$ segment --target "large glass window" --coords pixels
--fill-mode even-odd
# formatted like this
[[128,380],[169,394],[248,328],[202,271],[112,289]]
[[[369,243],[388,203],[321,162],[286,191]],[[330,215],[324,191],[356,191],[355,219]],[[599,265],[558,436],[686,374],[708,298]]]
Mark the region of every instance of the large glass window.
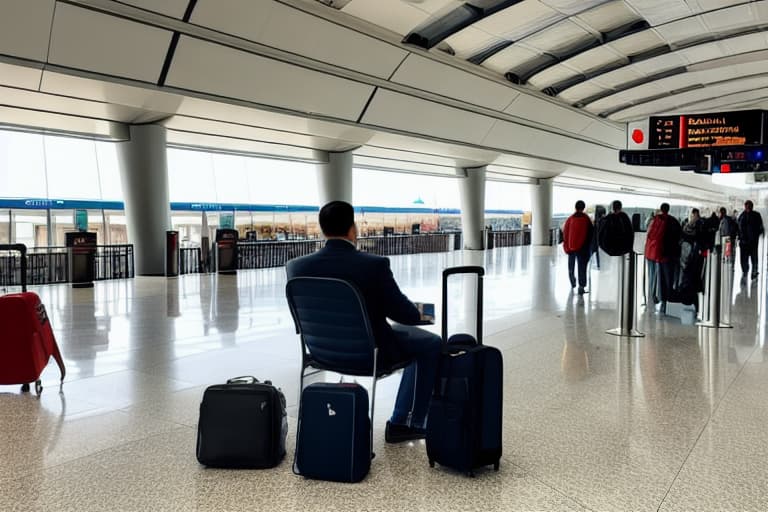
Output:
[[41,135],[12,132],[0,132],[0,197],[13,198],[48,198],[46,183],[45,160],[44,156],[43,139]]
[[353,198],[355,206],[399,207],[403,208],[454,209],[460,208],[460,199],[457,180],[449,177],[444,177],[362,169],[354,169]]
[[85,199],[96,200],[101,199],[100,180],[97,166],[95,145],[93,141],[60,137],[45,137],[45,149],[48,184],[48,196],[57,199]]

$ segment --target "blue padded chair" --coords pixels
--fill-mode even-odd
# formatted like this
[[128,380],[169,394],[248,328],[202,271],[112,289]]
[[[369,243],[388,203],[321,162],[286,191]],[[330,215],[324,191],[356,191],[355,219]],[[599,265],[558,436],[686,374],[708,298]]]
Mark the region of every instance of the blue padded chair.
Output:
[[372,437],[376,384],[377,380],[409,365],[413,361],[409,360],[383,365],[380,361],[363,296],[354,284],[341,279],[313,277],[298,277],[289,280],[286,286],[286,296],[302,346],[302,365],[300,378],[299,395],[302,391],[307,368],[338,373],[344,375],[372,377],[372,386],[370,412]]

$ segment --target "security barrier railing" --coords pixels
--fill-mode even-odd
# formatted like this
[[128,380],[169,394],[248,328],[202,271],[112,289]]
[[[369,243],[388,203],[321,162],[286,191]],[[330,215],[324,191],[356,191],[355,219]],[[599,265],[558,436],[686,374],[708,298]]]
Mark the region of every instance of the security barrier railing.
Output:
[[313,253],[322,247],[322,240],[303,240],[301,241],[286,241],[242,242],[238,243],[237,249],[238,253],[238,269],[253,269],[277,267],[283,266],[290,260],[297,257]]
[[501,231],[490,231],[489,233],[492,238],[492,243],[494,248],[509,247],[521,246],[526,245],[530,245],[530,230],[524,230]]
[[358,239],[358,249],[362,251],[384,256],[444,252],[453,250],[454,237],[451,234],[439,233],[437,234],[405,235],[397,235],[378,237],[362,238]]
[[[70,248],[57,246],[29,248],[27,254],[27,281],[29,285],[37,285],[63,283],[70,282]],[[95,247],[93,276],[95,280],[102,280],[128,278],[134,277],[134,251],[132,245],[108,245]],[[19,286],[21,282],[21,268],[20,255],[15,252],[9,252],[1,251],[0,256],[0,286]]]

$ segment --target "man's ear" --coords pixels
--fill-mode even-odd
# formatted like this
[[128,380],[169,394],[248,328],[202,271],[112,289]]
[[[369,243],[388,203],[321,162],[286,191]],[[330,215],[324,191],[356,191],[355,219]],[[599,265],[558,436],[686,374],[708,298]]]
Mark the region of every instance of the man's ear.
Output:
[[356,224],[353,224],[350,228],[348,232],[347,237],[351,239],[356,240],[358,235],[357,226]]

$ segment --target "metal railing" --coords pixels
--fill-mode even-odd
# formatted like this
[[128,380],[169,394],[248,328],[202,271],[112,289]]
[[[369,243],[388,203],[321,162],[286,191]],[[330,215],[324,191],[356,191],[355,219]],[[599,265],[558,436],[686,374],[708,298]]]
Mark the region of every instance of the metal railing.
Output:
[[[71,281],[70,268],[71,248],[59,246],[29,248],[27,254],[27,285],[37,285],[66,283]],[[134,250],[132,245],[108,245],[95,247],[94,262],[94,280],[102,280],[129,278],[134,277]],[[21,282],[21,257],[18,253],[2,251],[0,255],[0,285],[7,286],[19,286]]]
[[128,244],[126,245],[112,245],[96,246],[94,276],[94,280],[101,280],[130,278],[134,278],[134,250],[133,245]]
[[362,251],[384,256],[443,252],[447,252],[453,250],[454,244],[454,235],[443,233],[435,234],[405,235],[397,235],[377,237],[362,238],[358,239],[358,249]]
[[494,248],[509,247],[521,246],[526,245],[530,245],[530,230],[524,230],[501,231],[489,231],[489,234],[492,238],[492,243]]
[[181,248],[179,256],[180,259],[179,264],[179,274],[201,273],[205,270],[202,267],[202,249],[199,247],[193,247],[191,248]]
[[289,261],[294,258],[313,253],[320,249],[323,243],[321,240],[306,240],[302,241],[286,241],[244,242],[240,242],[237,247],[238,255],[238,269],[253,269],[277,267],[283,266]]

